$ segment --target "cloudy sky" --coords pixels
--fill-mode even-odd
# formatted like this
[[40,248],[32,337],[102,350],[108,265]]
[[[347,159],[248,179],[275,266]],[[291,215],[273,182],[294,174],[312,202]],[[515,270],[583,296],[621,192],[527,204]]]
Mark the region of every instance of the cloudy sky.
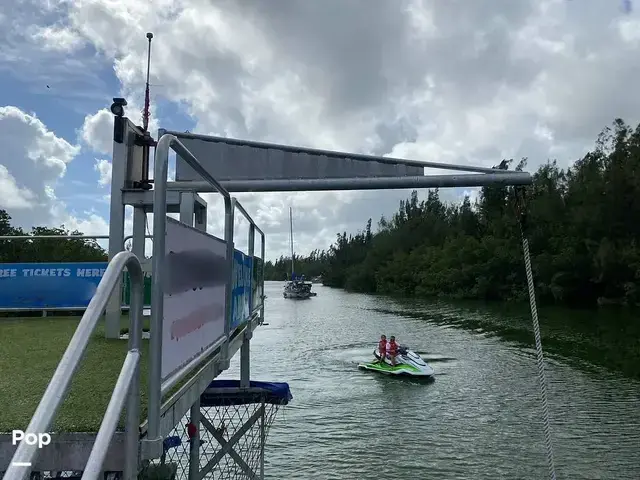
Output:
[[[592,146],[599,131],[618,116],[633,124],[639,121],[640,97],[633,91],[640,76],[640,14],[626,9],[623,0],[166,0],[145,1],[105,0],[6,0],[0,4],[0,204],[22,226],[63,224],[93,234],[107,233],[112,121],[108,108],[114,95],[129,99],[128,116],[139,123],[143,101],[146,58],[146,31],[154,32],[151,79],[153,126],[176,130],[424,160],[493,166],[503,158],[528,156],[531,169],[553,157],[566,167]],[[268,258],[287,252],[289,206],[293,205],[297,252],[328,247],[340,230],[355,232],[371,217],[391,214],[409,191],[237,195],[268,235]],[[210,231],[220,235],[219,200],[208,193]],[[447,199],[461,198],[464,190],[447,191]]]

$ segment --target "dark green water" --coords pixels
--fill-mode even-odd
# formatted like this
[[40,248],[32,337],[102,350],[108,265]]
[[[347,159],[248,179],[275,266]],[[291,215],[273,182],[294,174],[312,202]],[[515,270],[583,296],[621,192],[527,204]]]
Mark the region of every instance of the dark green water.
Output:
[[[279,414],[269,434],[265,470],[269,479],[371,479],[376,477],[458,479],[547,479],[547,474],[535,355],[528,339],[529,320],[522,310],[443,303],[402,302],[314,286],[319,295],[306,302],[282,299],[282,282],[268,283],[266,317],[269,324],[258,329],[252,341],[252,379],[289,382],[295,400]],[[631,331],[621,331],[615,320],[598,322],[584,313],[554,311],[539,318],[548,341],[547,381],[558,479],[640,479],[640,382],[620,373],[633,371],[632,363],[620,350],[629,347]],[[438,373],[435,383],[426,385],[384,377],[357,370],[357,363],[368,360],[380,333],[395,334],[401,342],[420,352]],[[225,377],[237,377],[237,357]],[[572,329],[561,325],[568,314]],[[617,372],[601,366],[610,362]]]

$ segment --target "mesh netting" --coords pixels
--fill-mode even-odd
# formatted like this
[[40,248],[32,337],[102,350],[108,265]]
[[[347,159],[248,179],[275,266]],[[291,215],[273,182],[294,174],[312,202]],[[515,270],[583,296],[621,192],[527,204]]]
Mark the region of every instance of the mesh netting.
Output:
[[[280,405],[267,403],[254,403],[201,408],[199,433],[200,439],[200,471],[206,471],[204,478],[213,478],[217,480],[238,479],[247,479],[260,478],[260,472],[263,450],[269,428],[274,421]],[[188,427],[189,418],[185,418],[183,424],[175,427],[171,434],[165,441],[165,456],[156,463],[176,464],[176,480],[187,480],[189,472],[190,446]],[[230,449],[223,451],[226,444]]]
[[[291,397],[286,384],[281,384],[286,386],[286,396],[278,400],[273,392],[257,393],[253,389],[254,397],[247,397],[248,390],[243,391],[244,399],[233,395],[234,389],[220,395],[213,393],[215,406],[200,408],[200,432],[186,416],[173,430],[164,442],[165,452],[162,458],[146,464],[141,473],[141,478],[188,480],[191,442],[199,437],[199,472],[204,474],[203,478],[220,480],[261,478],[261,467],[264,457],[264,449],[269,429],[282,405],[286,405]],[[55,478],[80,479],[83,472],[73,471],[60,471],[56,472],[32,472],[31,480],[41,480]],[[105,480],[117,480],[122,477],[122,472],[108,472],[105,476]]]
[[[82,475],[82,471],[36,471],[30,473],[29,480],[43,480],[56,479],[58,478],[68,480],[81,480]],[[108,473],[108,472],[104,476],[105,480],[118,480],[122,476],[120,472],[116,472]],[[0,477],[2,477],[5,472],[0,472]]]

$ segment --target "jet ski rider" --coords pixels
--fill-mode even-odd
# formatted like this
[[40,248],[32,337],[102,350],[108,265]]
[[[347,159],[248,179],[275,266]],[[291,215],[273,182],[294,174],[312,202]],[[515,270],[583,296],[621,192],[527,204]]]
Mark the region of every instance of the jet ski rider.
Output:
[[387,350],[392,366],[396,366],[396,356],[398,352],[398,344],[396,343],[395,336],[391,336],[389,342],[387,346]]
[[379,342],[378,347],[380,357],[379,358],[379,362],[384,364],[386,355],[387,347],[387,342],[386,335],[382,334]]

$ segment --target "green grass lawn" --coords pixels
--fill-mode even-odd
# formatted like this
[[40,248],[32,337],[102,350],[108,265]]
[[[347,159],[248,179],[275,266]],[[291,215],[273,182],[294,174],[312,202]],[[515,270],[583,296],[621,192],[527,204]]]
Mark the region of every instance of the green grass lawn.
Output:
[[[42,318],[0,318],[0,432],[26,428],[79,322],[81,317],[61,317],[51,316]],[[94,432],[98,430],[124,360],[127,349],[127,340],[108,340],[104,338],[104,320],[100,321],[72,382],[70,389],[57,414],[50,432]],[[141,423],[147,416],[148,340],[143,340],[143,353],[141,365]],[[122,318],[122,328],[128,327],[128,316]],[[148,328],[148,316],[144,326]]]

